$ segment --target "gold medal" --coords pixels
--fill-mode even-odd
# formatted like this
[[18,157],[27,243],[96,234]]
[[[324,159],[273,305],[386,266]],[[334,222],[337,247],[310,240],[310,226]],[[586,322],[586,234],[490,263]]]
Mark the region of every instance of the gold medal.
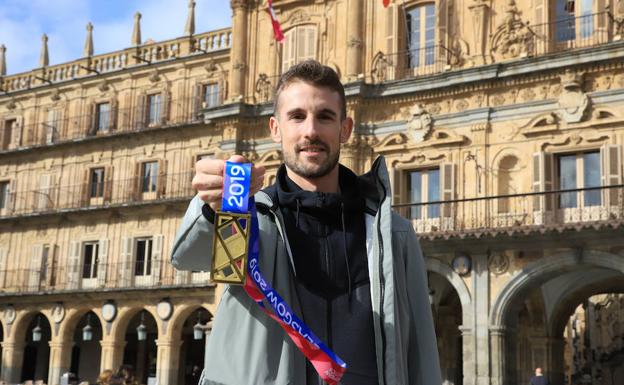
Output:
[[241,285],[245,283],[249,242],[251,214],[247,213],[234,213],[218,211],[215,217],[215,230],[213,246],[211,277],[213,282]]

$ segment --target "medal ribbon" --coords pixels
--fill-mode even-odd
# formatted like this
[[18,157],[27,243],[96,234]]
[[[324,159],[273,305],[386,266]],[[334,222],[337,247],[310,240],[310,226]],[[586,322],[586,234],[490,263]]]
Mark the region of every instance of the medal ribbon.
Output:
[[[282,298],[264,278],[259,268],[259,229],[254,199],[249,197],[249,190],[251,175],[251,163],[245,164],[226,162],[224,178],[224,188],[222,210],[240,213],[251,212],[251,226],[247,272],[247,277],[244,288],[248,295],[273,319],[281,326],[297,347],[312,364],[321,378],[329,385],[337,385],[347,369],[347,365],[314,334],[292,310]],[[265,307],[264,299],[269,304],[272,312]]]

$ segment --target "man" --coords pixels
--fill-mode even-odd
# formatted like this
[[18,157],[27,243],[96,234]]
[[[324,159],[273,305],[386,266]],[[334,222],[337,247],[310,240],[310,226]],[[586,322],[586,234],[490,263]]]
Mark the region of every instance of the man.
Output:
[[530,385],[548,385],[550,384],[547,378],[543,375],[543,369],[539,367],[535,369],[535,376],[532,377],[530,381]]
[[[437,385],[441,383],[436,342],[432,319],[423,260],[416,236],[408,221],[391,212],[388,174],[383,159],[377,159],[370,172],[360,177],[338,163],[341,144],[349,140],[354,123],[347,115],[344,89],[333,69],[310,60],[294,66],[281,76],[277,86],[273,116],[268,123],[272,139],[281,144],[284,163],[278,171],[275,184],[255,194],[260,234],[260,269],[268,281],[312,331],[349,366],[340,383],[346,385]],[[320,377],[280,326],[260,309],[240,286],[227,286],[218,308],[207,352],[209,359],[200,384],[272,384],[313,385],[322,384]],[[199,192],[189,206],[173,246],[173,263],[178,269],[207,270],[211,262],[214,212],[220,207],[224,161],[207,159],[197,162],[193,186]],[[264,173],[263,167],[253,167],[251,194],[260,190]],[[230,161],[242,162],[244,158],[234,155]]]

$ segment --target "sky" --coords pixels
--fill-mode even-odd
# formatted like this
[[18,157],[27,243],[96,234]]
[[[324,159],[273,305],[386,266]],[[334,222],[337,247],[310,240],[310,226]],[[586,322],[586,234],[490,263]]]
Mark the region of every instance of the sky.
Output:
[[[166,40],[182,36],[187,16],[188,0],[0,0],[0,45],[6,45],[7,75],[29,71],[38,67],[42,34],[47,33],[50,65],[67,62],[82,57],[88,21],[93,23],[94,54],[99,54],[119,50],[130,47],[135,11],[141,12],[141,36],[143,41],[151,38],[156,41]],[[195,15],[196,33],[208,31],[231,26],[231,11],[228,0],[196,0]]]

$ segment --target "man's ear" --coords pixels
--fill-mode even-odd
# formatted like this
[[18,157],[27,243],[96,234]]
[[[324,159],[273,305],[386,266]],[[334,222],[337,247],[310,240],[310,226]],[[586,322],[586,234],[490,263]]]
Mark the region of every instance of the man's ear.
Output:
[[341,124],[340,139],[340,143],[346,143],[349,139],[351,135],[353,128],[353,120],[349,117],[348,117],[343,120]]
[[271,115],[269,122],[270,133],[272,138],[274,142],[279,143],[281,142],[281,132],[279,127],[279,123],[276,117],[272,116]]

